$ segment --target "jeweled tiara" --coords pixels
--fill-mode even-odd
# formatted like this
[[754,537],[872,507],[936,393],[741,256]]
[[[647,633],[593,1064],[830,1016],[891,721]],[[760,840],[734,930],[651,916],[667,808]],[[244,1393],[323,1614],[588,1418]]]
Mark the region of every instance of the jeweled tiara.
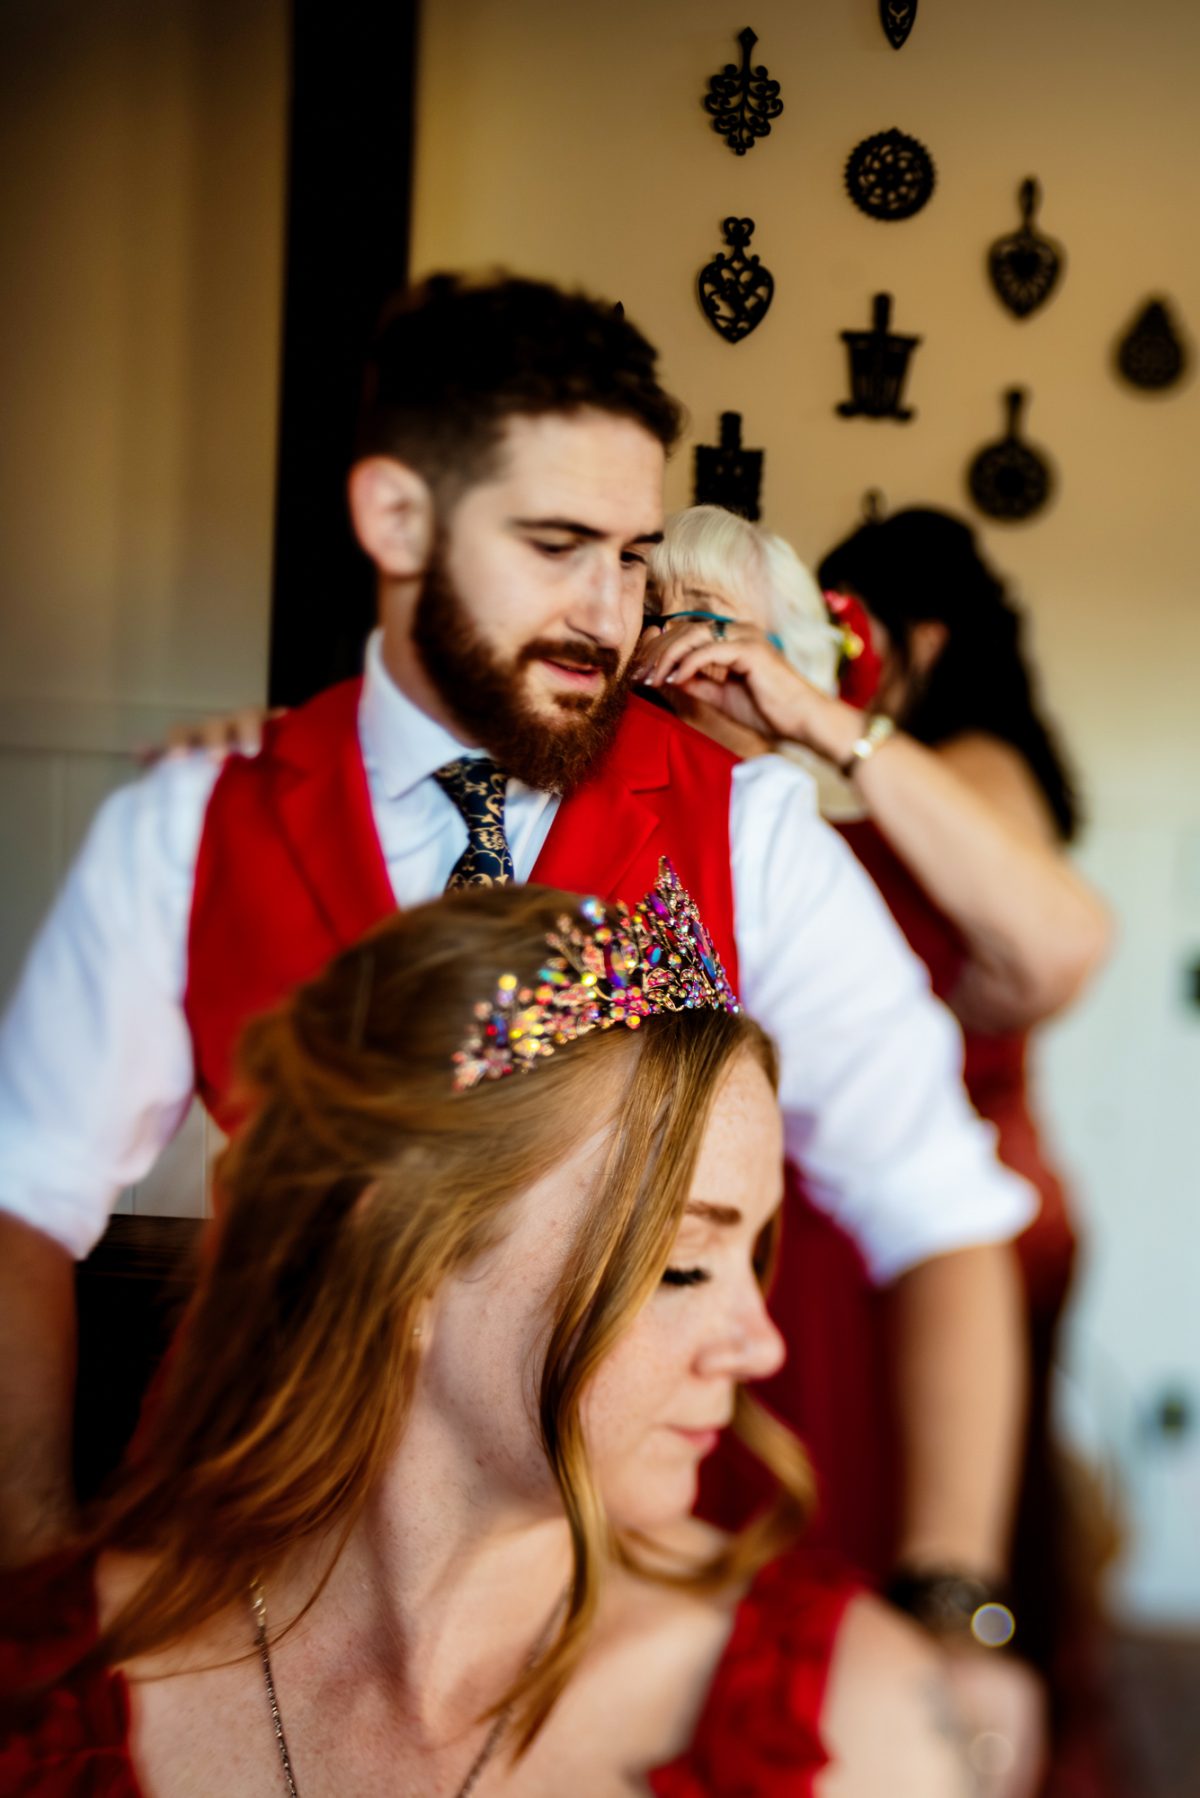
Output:
[[739,1004],[696,906],[666,858],[661,859],[656,886],[634,908],[592,897],[581,900],[576,917],[563,913],[546,939],[549,951],[533,983],[524,986],[511,972],[499,977],[494,998],[476,1005],[472,1031],[453,1057],[455,1091],[464,1091],[483,1081],[531,1069],[538,1060],[589,1031],[621,1024],[634,1029],[649,1015],[700,1008],[739,1011]]

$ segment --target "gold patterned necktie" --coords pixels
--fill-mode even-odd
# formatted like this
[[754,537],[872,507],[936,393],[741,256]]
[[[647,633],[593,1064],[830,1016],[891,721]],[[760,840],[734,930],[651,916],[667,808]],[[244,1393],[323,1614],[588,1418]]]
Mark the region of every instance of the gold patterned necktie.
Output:
[[433,776],[461,813],[469,830],[467,847],[455,865],[446,884],[446,891],[469,886],[507,885],[513,878],[513,864],[503,822],[508,775],[488,757],[463,757],[438,769]]

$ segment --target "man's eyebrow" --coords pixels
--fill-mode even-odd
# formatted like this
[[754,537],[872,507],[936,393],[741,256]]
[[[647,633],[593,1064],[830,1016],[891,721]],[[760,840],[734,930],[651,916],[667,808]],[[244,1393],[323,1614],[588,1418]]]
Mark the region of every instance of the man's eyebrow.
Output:
[[[510,527],[527,530],[551,530],[573,535],[587,541],[604,541],[611,535],[595,527],[562,517],[518,518],[508,520]],[[663,532],[658,530],[640,534],[629,540],[633,543],[649,545],[660,543],[663,539]]]
[[697,1216],[719,1226],[732,1227],[739,1225],[743,1220],[743,1215],[738,1208],[702,1200],[692,1200],[685,1206],[685,1215]]
[[601,540],[606,536],[605,532],[577,521],[559,517],[543,517],[541,518],[511,518],[508,522],[513,527],[524,529],[555,530],[575,535],[588,540]]

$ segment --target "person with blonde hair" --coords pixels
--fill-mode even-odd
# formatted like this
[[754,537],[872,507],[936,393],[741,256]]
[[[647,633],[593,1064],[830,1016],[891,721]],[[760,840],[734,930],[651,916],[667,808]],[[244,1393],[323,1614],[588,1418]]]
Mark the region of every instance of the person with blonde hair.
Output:
[[[944,1713],[936,1656],[915,1631],[829,1565],[791,1547],[808,1499],[803,1453],[742,1388],[778,1367],[782,1346],[763,1299],[778,1217],[782,1139],[771,1043],[739,1008],[694,904],[668,869],[633,911],[535,886],[473,889],[393,917],[246,1031],[238,1064],[246,1116],[216,1172],[217,1222],[192,1303],[122,1481],[74,1552],[14,1577],[0,1621],[0,1672],[27,1688],[0,1746],[0,1785],[44,1798],[102,1789],[111,1798],[220,1792],[224,1798],[406,1791],[688,1798],[938,1798],[963,1792],[964,1751]],[[730,1423],[775,1478],[775,1501],[741,1533],[726,1537],[691,1518],[699,1464]]]

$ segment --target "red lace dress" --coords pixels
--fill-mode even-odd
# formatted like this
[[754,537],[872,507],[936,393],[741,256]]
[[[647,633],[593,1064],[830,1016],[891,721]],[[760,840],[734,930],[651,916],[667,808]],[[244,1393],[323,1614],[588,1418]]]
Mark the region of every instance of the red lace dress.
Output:
[[[804,1439],[818,1478],[819,1504],[812,1538],[848,1557],[874,1579],[883,1578],[894,1560],[900,1490],[895,1422],[889,1400],[891,1347],[883,1304],[850,1237],[806,1200],[799,1176],[791,1172],[771,1310],[788,1343],[788,1360],[780,1373],[754,1391]],[[1045,1525],[1047,1496],[1046,1410],[1055,1334],[1070,1284],[1076,1245],[1062,1184],[1045,1158],[1027,1097],[1024,1035],[985,1036],[965,1035],[964,1083],[977,1111],[997,1128],[999,1158],[1029,1180],[1041,1197],[1040,1214],[1016,1242],[1026,1291],[1032,1366],[1032,1405],[1016,1558],[1024,1647],[1043,1660],[1052,1599],[1051,1540]],[[879,888],[912,948],[928,968],[933,989],[943,1000],[952,992],[967,955],[959,932],[912,877],[871,821],[838,827]],[[729,1441],[704,1467],[701,1513],[727,1529],[740,1525],[765,1495],[761,1478]]]
[[[691,1744],[677,1759],[649,1773],[647,1785],[656,1798],[813,1798],[815,1777],[828,1760],[818,1728],[833,1647],[848,1603],[859,1588],[823,1557],[796,1551],[763,1568],[741,1603]],[[128,1692],[123,1675],[102,1668],[80,1675],[70,1669],[96,1638],[95,1596],[90,1566],[59,1561],[11,1577],[0,1593],[0,1689],[5,1707],[0,1739],[0,1794],[14,1798],[143,1798],[130,1758]],[[15,1710],[9,1701],[12,1691],[41,1683],[37,1701]]]

